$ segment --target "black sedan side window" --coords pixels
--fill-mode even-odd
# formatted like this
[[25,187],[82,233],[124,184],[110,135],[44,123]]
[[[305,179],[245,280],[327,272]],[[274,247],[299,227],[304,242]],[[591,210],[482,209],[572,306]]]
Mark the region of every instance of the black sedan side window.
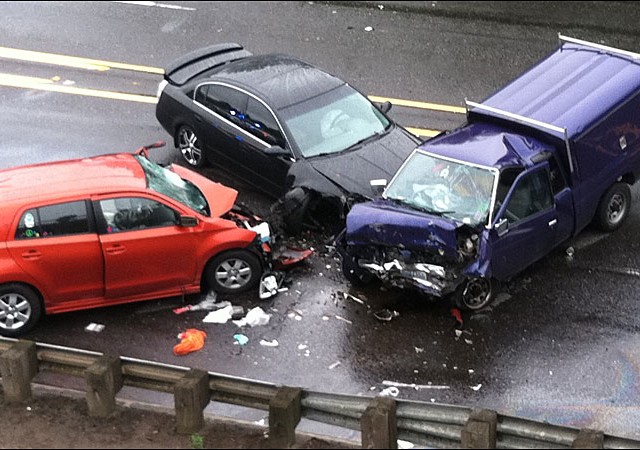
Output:
[[266,142],[272,145],[278,145],[285,148],[285,140],[276,120],[272,113],[261,103],[255,99],[250,97],[248,103],[246,114],[246,120],[245,129],[253,135]]
[[[206,107],[216,113],[235,124],[244,128],[245,115],[248,99],[248,95],[235,89],[226,86],[218,85],[208,85],[206,96],[203,100]],[[196,92],[196,100],[200,97]]]

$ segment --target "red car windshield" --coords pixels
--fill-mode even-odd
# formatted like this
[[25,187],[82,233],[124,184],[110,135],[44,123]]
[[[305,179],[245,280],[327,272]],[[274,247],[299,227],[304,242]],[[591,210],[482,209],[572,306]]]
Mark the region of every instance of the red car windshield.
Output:
[[172,171],[150,161],[146,158],[137,154],[135,157],[142,167],[145,173],[148,187],[153,190],[169,197],[183,204],[189,208],[201,214],[208,216],[210,215],[210,210],[206,199],[202,192],[192,183],[182,178]]

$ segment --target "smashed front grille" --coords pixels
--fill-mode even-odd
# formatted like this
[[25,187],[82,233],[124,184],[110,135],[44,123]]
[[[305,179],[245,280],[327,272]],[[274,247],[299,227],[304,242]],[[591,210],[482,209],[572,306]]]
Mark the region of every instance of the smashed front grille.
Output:
[[464,263],[453,263],[440,254],[421,251],[411,251],[401,247],[392,247],[376,246],[359,249],[361,251],[357,258],[359,266],[374,274],[386,284],[396,287],[403,288],[413,287],[431,295],[441,297],[453,292],[462,281],[460,276]]

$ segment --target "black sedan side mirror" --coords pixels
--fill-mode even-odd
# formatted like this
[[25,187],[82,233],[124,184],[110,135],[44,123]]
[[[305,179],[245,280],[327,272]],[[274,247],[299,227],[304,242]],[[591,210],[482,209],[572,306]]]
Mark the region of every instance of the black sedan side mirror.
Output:
[[265,149],[264,152],[266,154],[276,156],[285,156],[289,157],[291,156],[291,152],[281,147],[276,145],[272,145],[271,147]]
[[386,101],[382,103],[378,102],[374,102],[374,105],[382,112],[386,114],[387,113],[391,110],[392,106],[392,104],[390,101]]

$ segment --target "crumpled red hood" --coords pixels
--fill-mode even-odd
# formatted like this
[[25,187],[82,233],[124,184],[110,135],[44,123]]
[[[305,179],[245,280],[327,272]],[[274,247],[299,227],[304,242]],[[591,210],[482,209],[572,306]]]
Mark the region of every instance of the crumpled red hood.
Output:
[[223,215],[230,211],[233,207],[237,198],[238,192],[233,189],[211,180],[187,168],[175,164],[171,164],[170,169],[182,178],[191,182],[197,186],[204,194],[210,207],[211,217],[218,217]]

